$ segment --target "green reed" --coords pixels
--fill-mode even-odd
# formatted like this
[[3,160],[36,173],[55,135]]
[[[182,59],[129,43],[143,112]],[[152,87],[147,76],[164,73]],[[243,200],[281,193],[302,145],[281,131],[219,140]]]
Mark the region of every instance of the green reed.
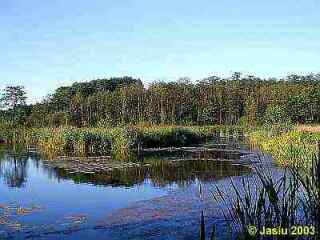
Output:
[[70,127],[52,128],[20,129],[12,130],[6,133],[1,134],[8,142],[17,143],[22,143],[28,146],[38,146],[40,150],[50,156],[55,156],[63,154],[70,154],[79,156],[90,155],[102,156],[111,154],[116,160],[132,160],[136,158],[137,151],[142,148],[177,147],[195,145],[205,141],[211,138],[216,134],[220,136],[238,136],[242,131],[240,127],[234,126],[123,126],[125,127],[107,128],[78,128]]
[[[318,154],[313,154],[310,160],[312,167],[307,171],[296,168],[287,169],[280,177],[276,177],[267,169],[263,167],[255,167],[256,176],[249,178],[243,178],[240,184],[235,184],[232,180],[229,189],[225,191],[217,186],[212,197],[217,201],[222,201],[227,207],[227,213],[223,213],[226,220],[232,221],[239,234],[239,239],[259,239],[263,237],[258,234],[253,236],[249,234],[248,227],[255,226],[259,232],[264,227],[269,227],[271,228],[280,226],[289,229],[293,226],[311,226],[318,231],[319,229],[319,197],[320,169],[319,162],[320,152],[318,147]],[[302,239],[302,236],[292,236],[284,235],[282,239]],[[307,236],[308,239],[320,237],[318,236]],[[230,192],[234,195],[230,200]],[[305,153],[309,150],[305,148]]]
[[297,131],[289,131],[274,135],[264,130],[257,130],[249,133],[249,140],[252,146],[260,148],[263,152],[270,153],[279,165],[284,166],[296,167],[300,168],[309,169],[311,165],[312,161],[313,155],[317,153],[317,142],[320,141],[320,134],[316,133]]

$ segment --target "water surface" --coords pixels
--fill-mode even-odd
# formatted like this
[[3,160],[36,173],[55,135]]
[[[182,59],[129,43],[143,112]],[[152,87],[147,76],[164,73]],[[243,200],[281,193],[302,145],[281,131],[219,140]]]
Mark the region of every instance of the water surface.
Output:
[[[248,174],[251,170],[244,166],[232,163],[231,159],[240,158],[234,154],[226,161],[222,160],[212,161],[220,153],[211,153],[196,152],[188,153],[154,154],[146,156],[139,166],[115,169],[111,171],[95,174],[75,173],[51,166],[38,152],[24,149],[13,150],[7,147],[1,147],[0,154],[0,239],[86,239],[90,238],[101,239],[162,239],[165,232],[168,239],[187,239],[198,235],[198,214],[201,207],[197,193],[199,184],[210,189],[211,183],[223,182],[227,177]],[[168,227],[177,232],[168,235]]]

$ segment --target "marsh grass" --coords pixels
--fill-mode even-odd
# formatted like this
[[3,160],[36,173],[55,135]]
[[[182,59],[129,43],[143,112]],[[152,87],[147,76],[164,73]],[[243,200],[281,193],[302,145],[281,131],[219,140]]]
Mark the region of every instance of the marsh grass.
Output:
[[[272,228],[280,226],[284,228],[289,228],[293,226],[313,226],[318,232],[319,226],[319,195],[320,169],[319,162],[320,152],[318,147],[318,153],[311,156],[312,167],[307,171],[296,168],[286,169],[280,176],[276,176],[269,170],[264,167],[255,167],[256,176],[243,178],[240,184],[236,184],[232,180],[228,190],[224,190],[218,187],[214,190],[213,197],[216,202],[223,202],[227,207],[227,211],[223,212],[225,219],[232,222],[238,235],[238,239],[259,239],[264,237],[257,235],[253,236],[248,233],[248,226],[255,226],[259,232],[264,227],[268,227]],[[304,239],[304,237],[308,239],[318,239],[319,235],[309,236],[293,236],[286,235],[277,237],[280,239]],[[233,196],[230,200],[230,192]]]
[[319,232],[320,222],[320,142],[318,142],[318,155],[314,154],[310,171],[306,173],[302,172],[297,169],[293,169],[293,174],[295,178],[300,183],[303,190],[303,193],[301,201],[305,218],[307,224],[316,226],[316,227]]
[[28,146],[38,146],[42,152],[49,156],[53,157],[62,154],[67,154],[79,156],[83,156],[90,155],[99,156],[111,154],[116,160],[135,160],[139,149],[144,148],[177,147],[195,145],[210,139],[215,135],[224,136],[234,136],[243,135],[243,131],[241,127],[233,126],[155,126],[151,125],[145,126],[131,126],[127,126],[112,128],[75,128],[71,127],[53,128],[19,129],[14,129],[10,131],[0,132],[0,136],[8,140],[6,142],[17,143],[22,143]]
[[286,167],[302,168],[306,170],[310,169],[312,163],[313,155],[317,154],[317,142],[320,141],[320,134],[316,133],[297,131],[296,130],[282,133],[274,135],[264,130],[252,131],[254,132],[249,133],[249,142],[253,148],[258,148],[267,153],[270,153],[279,165]]
[[297,131],[306,132],[316,133],[320,133],[320,125],[298,125],[296,128]]

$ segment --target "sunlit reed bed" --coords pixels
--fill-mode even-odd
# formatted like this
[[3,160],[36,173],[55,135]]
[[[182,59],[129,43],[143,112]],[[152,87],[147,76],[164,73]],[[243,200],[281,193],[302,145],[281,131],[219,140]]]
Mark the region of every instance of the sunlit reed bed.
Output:
[[8,132],[2,132],[1,135],[11,143],[22,143],[31,146],[38,146],[42,152],[52,156],[60,155],[66,153],[79,156],[88,155],[93,155],[98,156],[110,154],[116,159],[121,160],[133,160],[137,151],[142,148],[178,147],[195,145],[213,138],[214,135],[225,136],[238,136],[243,135],[242,127],[234,126],[145,126],[131,126],[111,128],[73,128],[75,127],[47,128],[19,129]]
[[317,153],[318,146],[320,141],[320,133],[312,132],[306,132],[294,130],[274,135],[269,132],[265,130],[260,130],[249,133],[249,139],[252,146],[260,148],[264,152],[271,154],[278,164],[282,166],[297,167],[306,169],[310,168],[313,155]]
[[318,125],[298,125],[296,128],[297,131],[306,132],[316,133],[320,133],[320,126]]

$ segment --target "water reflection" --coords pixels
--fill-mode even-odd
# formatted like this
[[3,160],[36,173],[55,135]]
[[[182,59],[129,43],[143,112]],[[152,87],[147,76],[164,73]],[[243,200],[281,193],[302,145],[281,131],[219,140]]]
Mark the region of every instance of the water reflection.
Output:
[[[208,160],[218,156],[214,153],[206,153],[202,151],[197,151],[172,153],[148,154],[139,163],[117,168],[110,171],[93,174],[87,173],[72,173],[72,168],[67,171],[47,161],[37,152],[18,147],[12,148],[0,146],[0,239],[6,236],[10,239],[30,239],[37,235],[42,239],[59,239],[60,233],[65,233],[66,239],[82,239],[94,238],[99,239],[101,232],[98,231],[101,221],[107,214],[114,217],[116,211],[122,212],[115,222],[107,221],[113,227],[103,233],[111,234],[123,220],[130,221],[136,221],[136,217],[140,219],[149,219],[155,221],[154,217],[166,209],[168,216],[165,228],[178,226],[175,217],[170,220],[170,216],[182,215],[189,219],[182,222],[189,222],[191,218],[195,224],[198,220],[198,215],[193,215],[193,211],[185,212],[187,203],[190,210],[199,208],[199,199],[194,195],[199,192],[193,183],[201,182],[208,183],[230,176],[242,175],[247,173],[251,170],[244,166],[232,164],[232,160],[228,161],[216,161]],[[71,223],[66,221],[66,217],[78,220],[74,217],[85,216],[87,220],[82,223]],[[139,202],[141,207],[133,208],[133,213],[128,207]],[[88,165],[92,165],[92,159],[86,158]],[[123,239],[122,230],[116,239]],[[150,224],[150,231],[155,225]],[[97,160],[101,165],[101,157]],[[19,225],[19,229],[11,228]],[[183,205],[183,209],[176,206]],[[90,229],[89,233],[83,229]],[[80,170],[82,166],[76,165]],[[66,236],[70,233],[70,238]]]
[[143,164],[139,167],[133,167],[121,169],[115,169],[109,172],[96,174],[71,174],[62,169],[56,169],[50,174],[54,173],[56,178],[63,179],[71,179],[77,183],[88,183],[98,185],[121,187],[131,187],[140,184],[144,184],[145,181],[150,181],[153,186],[158,187],[165,187],[169,185],[176,184],[180,187],[188,186],[198,180],[204,182],[208,182],[220,179],[229,176],[236,176],[245,174],[251,171],[246,166],[234,165],[228,162],[205,160],[190,160],[174,161],[150,159],[149,158],[150,164]]
[[17,147],[13,149],[8,152],[6,147],[1,147],[0,152],[0,178],[4,178],[3,179],[8,187],[10,187],[15,188],[13,187],[19,188],[24,186],[27,180],[28,155],[26,151],[24,151],[24,149]]
[[141,185],[148,181],[155,187],[165,187],[169,185],[175,184],[181,187],[187,186],[198,180],[204,182],[208,182],[229,176],[236,176],[246,174],[251,170],[247,167],[233,164],[229,161],[223,161],[203,160],[204,157],[209,155],[209,158],[216,157],[216,153],[201,153],[194,152],[184,155],[185,160],[181,160],[181,151],[179,154],[173,153],[171,157],[165,156],[162,154],[155,156],[146,156],[143,161],[139,166],[135,166],[123,168],[118,168],[108,172],[92,174],[78,173],[72,173],[62,169],[42,164],[40,159],[40,155],[35,152],[30,152],[23,150],[17,151],[17,149],[2,149],[0,152],[0,177],[8,187],[15,187],[17,188],[24,187],[28,178],[28,173],[35,170],[45,172],[48,178],[62,180],[72,180],[76,183],[87,183],[95,185],[122,187],[131,187],[137,185]]

